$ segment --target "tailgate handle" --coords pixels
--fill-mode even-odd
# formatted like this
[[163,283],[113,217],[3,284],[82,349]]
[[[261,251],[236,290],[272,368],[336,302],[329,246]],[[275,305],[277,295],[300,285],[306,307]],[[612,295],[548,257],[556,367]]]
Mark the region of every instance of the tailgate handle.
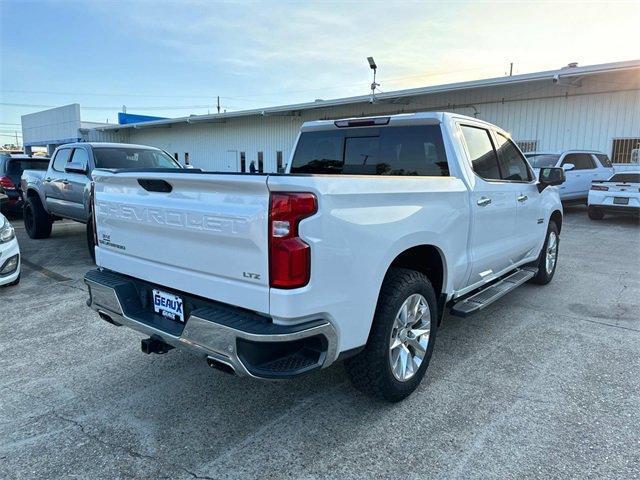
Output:
[[148,191],[157,192],[168,193],[172,191],[172,185],[167,182],[163,180],[155,179],[138,179],[138,182],[141,187]]

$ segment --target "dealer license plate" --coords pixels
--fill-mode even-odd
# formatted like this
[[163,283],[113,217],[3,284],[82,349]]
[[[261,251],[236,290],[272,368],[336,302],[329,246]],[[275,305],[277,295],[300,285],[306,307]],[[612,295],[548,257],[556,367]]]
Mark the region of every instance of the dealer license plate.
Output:
[[183,301],[180,297],[173,294],[154,289],[153,290],[153,299],[154,311],[168,318],[184,323],[184,316]]
[[615,204],[624,205],[628,205],[629,201],[629,198],[627,197],[614,197],[613,203]]

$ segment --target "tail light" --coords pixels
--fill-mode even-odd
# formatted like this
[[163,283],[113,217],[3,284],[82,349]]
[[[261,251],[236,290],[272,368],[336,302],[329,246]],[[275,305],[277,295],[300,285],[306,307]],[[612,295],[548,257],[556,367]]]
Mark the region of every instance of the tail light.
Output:
[[17,188],[16,187],[13,182],[9,177],[5,176],[1,176],[0,179],[0,187],[4,188],[6,190],[14,190]]
[[606,191],[610,190],[609,189],[609,187],[601,185],[597,185],[593,184],[591,187],[591,190]]
[[298,236],[298,225],[301,220],[317,213],[317,203],[315,195],[308,193],[287,193],[277,192],[270,195],[269,224],[269,237],[270,287],[288,289],[303,287],[308,283],[310,278],[310,246]]

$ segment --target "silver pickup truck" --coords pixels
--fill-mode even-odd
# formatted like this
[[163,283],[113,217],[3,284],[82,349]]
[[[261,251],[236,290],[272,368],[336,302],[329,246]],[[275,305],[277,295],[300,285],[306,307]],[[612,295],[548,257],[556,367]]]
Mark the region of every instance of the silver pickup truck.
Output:
[[24,198],[24,220],[25,228],[30,238],[37,239],[50,237],[53,222],[62,219],[70,219],[87,224],[87,243],[92,256],[94,256],[94,242],[91,223],[91,208],[90,195],[91,173],[94,169],[132,169],[149,168],[178,169],[183,167],[167,153],[157,148],[139,145],[95,142],[91,143],[82,143],[64,144],[55,150],[46,171],[26,170],[22,174],[21,185]]

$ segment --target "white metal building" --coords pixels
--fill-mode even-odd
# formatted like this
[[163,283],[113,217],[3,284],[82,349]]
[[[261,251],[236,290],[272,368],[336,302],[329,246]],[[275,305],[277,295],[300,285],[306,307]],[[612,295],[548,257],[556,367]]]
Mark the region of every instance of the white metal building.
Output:
[[[629,163],[633,150],[640,146],[640,60],[635,60],[583,67],[569,66],[556,70],[405,90],[378,94],[373,104],[368,95],[220,114],[202,115],[124,125],[99,125],[88,127],[78,126],[78,136],[89,141],[116,141],[156,146],[176,155],[183,161],[186,155],[192,165],[208,170],[237,171],[248,170],[251,160],[267,172],[276,171],[279,163],[287,162],[302,121],[425,111],[450,111],[478,117],[507,129],[525,151],[539,150],[552,151],[575,148],[596,149],[609,154],[615,163]],[[23,116],[23,134],[26,146],[35,139],[25,127],[25,117],[33,124],[34,117],[45,112]],[[39,132],[40,137],[52,138],[48,132]]]

